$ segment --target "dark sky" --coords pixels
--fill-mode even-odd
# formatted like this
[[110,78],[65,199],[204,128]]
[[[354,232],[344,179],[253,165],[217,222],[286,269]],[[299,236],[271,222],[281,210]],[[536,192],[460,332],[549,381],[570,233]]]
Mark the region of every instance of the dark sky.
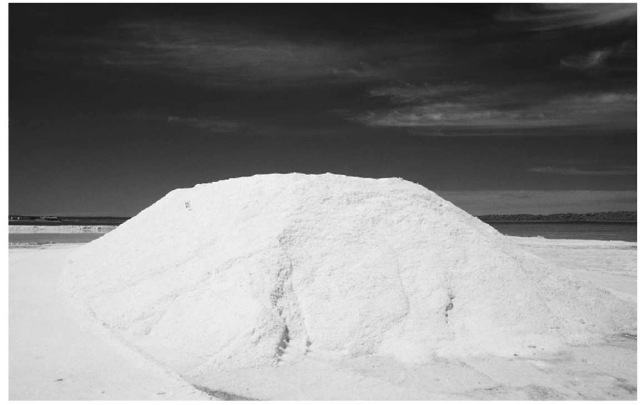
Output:
[[636,209],[637,148],[636,143],[636,4],[594,4],[480,5],[458,4],[199,4],[183,5],[161,4],[10,4],[9,71],[9,189],[11,213],[65,215],[134,215],[173,189],[233,177],[275,172],[337,173],[367,177],[402,177],[430,188],[473,214],[579,212]]

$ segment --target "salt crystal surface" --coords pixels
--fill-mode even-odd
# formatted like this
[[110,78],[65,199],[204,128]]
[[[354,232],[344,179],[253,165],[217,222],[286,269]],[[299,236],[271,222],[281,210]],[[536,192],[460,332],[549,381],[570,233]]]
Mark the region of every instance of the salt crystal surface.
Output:
[[435,356],[454,357],[476,355],[523,356],[562,349],[566,345],[598,342],[609,334],[635,328],[636,307],[584,281],[573,279],[538,257],[528,253],[490,227],[420,185],[398,179],[369,179],[336,175],[273,174],[226,180],[173,191],[110,233],[73,253],[61,280],[67,292],[95,318],[137,348],[187,376],[200,376],[215,370],[276,366],[282,355],[303,357],[308,349],[334,356],[386,355],[405,362],[427,362]]

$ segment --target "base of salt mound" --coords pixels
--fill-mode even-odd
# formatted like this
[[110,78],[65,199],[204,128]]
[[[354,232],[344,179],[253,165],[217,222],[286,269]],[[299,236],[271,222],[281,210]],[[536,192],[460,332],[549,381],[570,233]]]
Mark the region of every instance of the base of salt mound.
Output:
[[422,186],[399,179],[368,179],[335,175],[272,174],[227,180],[174,191],[107,235],[77,250],[71,257],[61,281],[69,294],[100,322],[134,346],[187,376],[204,375],[207,371],[276,366],[285,350],[289,356],[303,358],[307,350],[339,356],[382,355],[406,362],[428,362],[433,356],[522,355],[559,350],[563,345],[593,343],[615,332],[635,328],[636,307],[586,282],[573,279],[537,257],[527,253],[488,226]]

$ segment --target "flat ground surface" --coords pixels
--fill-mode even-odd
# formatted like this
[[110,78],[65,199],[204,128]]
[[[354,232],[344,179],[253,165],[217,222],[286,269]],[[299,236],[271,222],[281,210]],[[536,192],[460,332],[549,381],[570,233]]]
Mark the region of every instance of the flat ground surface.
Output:
[[209,397],[167,370],[144,361],[85,325],[74,320],[56,291],[56,282],[65,257],[79,245],[55,245],[44,248],[9,249],[9,297],[9,400],[115,400],[209,399]]
[[[315,399],[382,399],[636,399],[637,375],[636,332],[611,336],[608,343],[596,346],[576,346],[553,356],[530,358],[468,358],[456,360],[435,359],[433,363],[421,366],[409,366],[386,358],[370,357],[346,360],[311,351],[303,361],[296,361],[286,352],[278,369],[246,370],[206,377],[206,381],[185,381],[171,371],[120,344],[102,330],[84,323],[69,311],[56,289],[56,282],[66,255],[79,244],[24,248],[10,248],[9,253],[9,394],[11,400],[130,399],[150,400],[171,399],[212,399],[203,390],[225,399],[229,393],[245,398],[310,400]],[[616,294],[622,298],[636,303],[637,243],[590,241],[550,240],[539,238],[513,238],[523,247]],[[202,390],[196,389],[190,383],[200,386]]]

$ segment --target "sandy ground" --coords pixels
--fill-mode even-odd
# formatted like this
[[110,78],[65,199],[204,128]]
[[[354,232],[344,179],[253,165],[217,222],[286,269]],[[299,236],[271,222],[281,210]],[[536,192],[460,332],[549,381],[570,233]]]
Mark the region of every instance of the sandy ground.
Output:
[[[186,381],[161,365],[122,345],[102,329],[86,323],[70,311],[56,290],[56,281],[66,255],[79,245],[53,245],[39,248],[13,248],[9,250],[9,316],[9,399],[89,400],[112,399],[149,400],[195,400],[212,399],[204,390],[224,399],[227,392],[244,398],[294,400],[331,399],[337,400],[362,399],[626,399],[636,399],[637,375],[636,333],[613,335],[606,344],[588,347],[576,346],[562,353],[532,358],[472,358],[457,360],[436,359],[428,365],[411,366],[380,357],[368,357],[346,360],[311,351],[304,361],[289,361],[286,354],[276,370],[244,370],[207,377],[206,381]],[[615,293],[622,298],[636,303],[637,244],[624,242],[549,240],[538,238],[514,238],[521,246]]]
[[45,248],[9,249],[10,268],[9,281],[10,302],[9,307],[9,399],[14,400],[141,400],[209,399],[209,397],[169,371],[149,363],[124,349],[87,325],[77,322],[56,292],[56,283],[64,258],[79,245],[53,245]]
[[566,240],[552,240],[540,238],[511,237],[517,243],[541,257],[554,263],[585,279],[589,280],[600,287],[608,290],[621,298],[635,302],[637,297],[637,243],[612,241]]
[[9,234],[23,234],[46,233],[61,233],[65,234],[74,233],[107,233],[118,227],[114,225],[54,225],[50,226],[38,225],[9,225]]

